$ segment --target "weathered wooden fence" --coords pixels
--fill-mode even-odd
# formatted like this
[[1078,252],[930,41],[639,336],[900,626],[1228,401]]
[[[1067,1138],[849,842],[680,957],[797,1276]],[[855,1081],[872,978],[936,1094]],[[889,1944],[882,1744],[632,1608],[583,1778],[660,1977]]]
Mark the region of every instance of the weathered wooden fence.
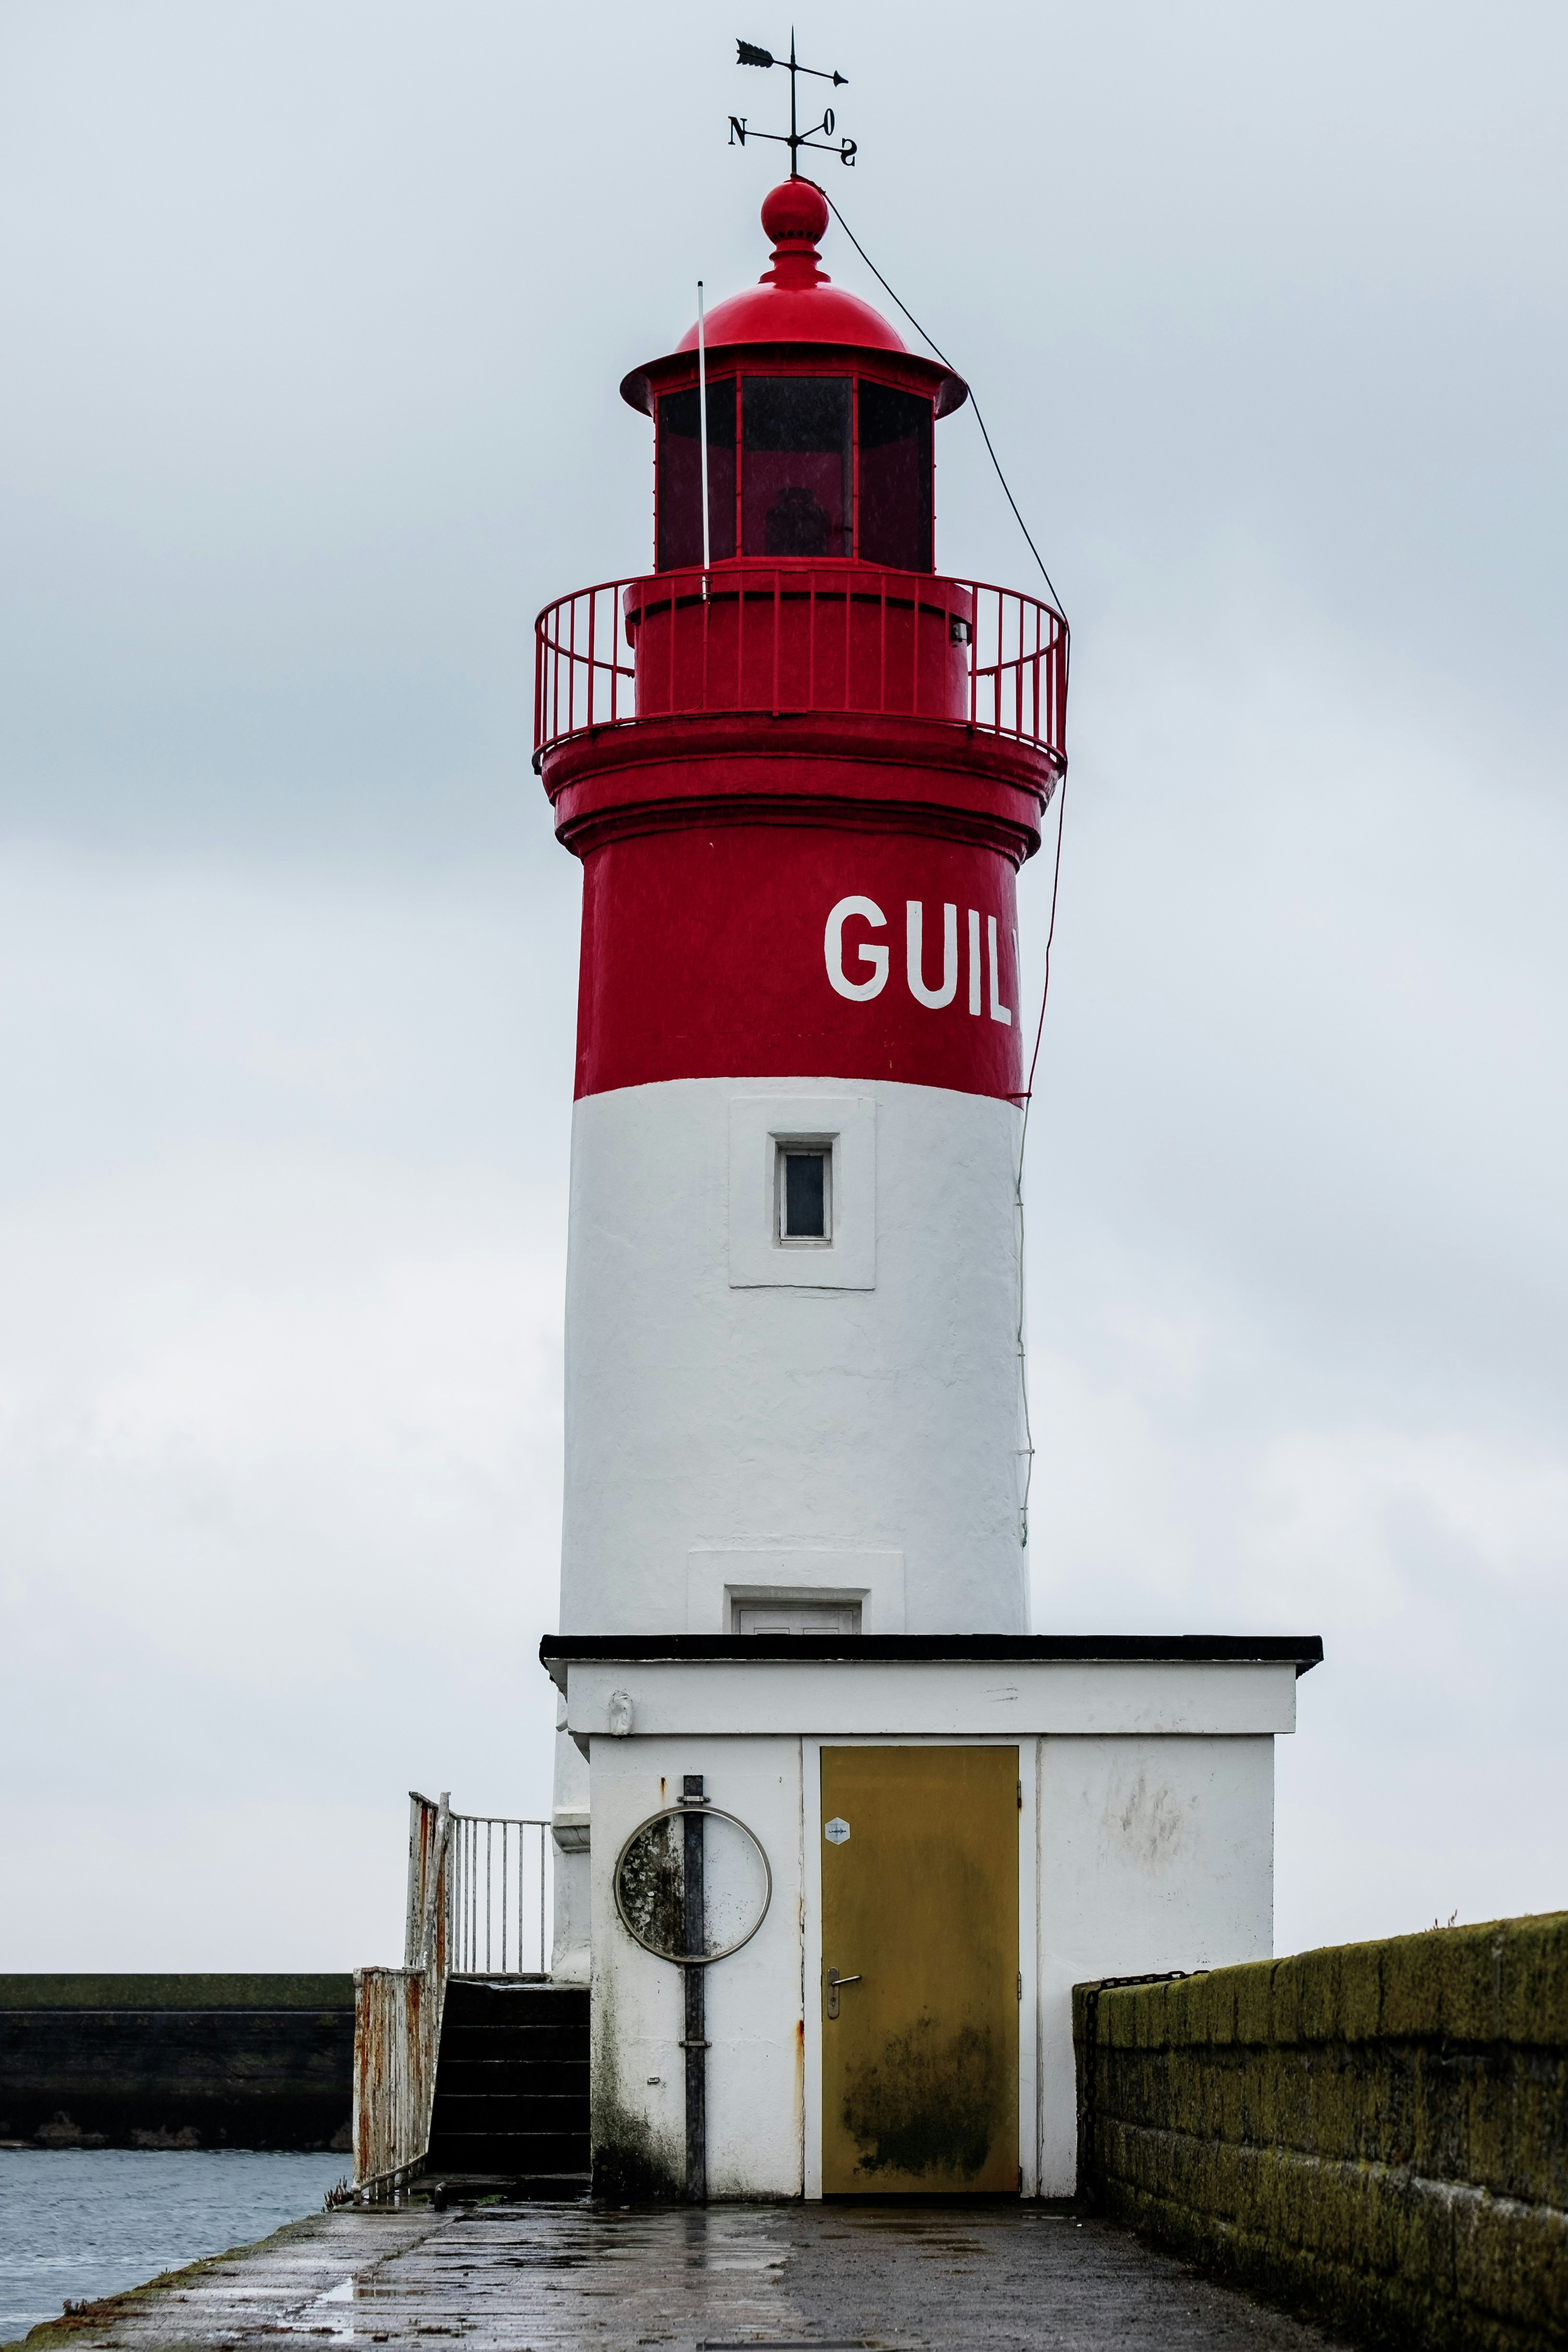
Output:
[[454,1814],[445,1793],[436,1801],[411,1791],[405,1964],[400,1968],[364,1968],[354,1971],[353,2150],[355,2195],[371,2200],[390,2196],[417,2175],[428,2150],[447,1983],[451,1976],[543,1978],[549,1911],[549,1823],[539,1820]]
[[402,1968],[363,1968],[354,1971],[355,2006],[353,2100],[354,2185],[361,2196],[390,2195],[418,2171],[427,2149],[450,1941],[450,1888],[453,1819],[445,1792],[436,1804],[414,1791],[411,1803],[405,1963]]

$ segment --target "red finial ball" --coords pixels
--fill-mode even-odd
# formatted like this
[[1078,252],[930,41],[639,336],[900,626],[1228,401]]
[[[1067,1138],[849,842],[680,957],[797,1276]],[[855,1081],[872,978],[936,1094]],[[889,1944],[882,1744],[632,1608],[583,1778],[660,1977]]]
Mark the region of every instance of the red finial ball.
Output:
[[797,177],[774,188],[764,199],[761,210],[762,227],[776,247],[793,248],[814,247],[827,228],[830,214],[826,197],[814,183]]

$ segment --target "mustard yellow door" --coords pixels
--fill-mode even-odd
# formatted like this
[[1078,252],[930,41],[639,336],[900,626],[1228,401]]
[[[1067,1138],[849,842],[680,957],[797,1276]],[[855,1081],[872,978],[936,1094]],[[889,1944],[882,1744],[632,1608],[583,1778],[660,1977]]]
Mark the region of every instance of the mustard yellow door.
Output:
[[1018,2189],[1018,1750],[1013,1748],[861,1747],[822,1750],[823,2015],[823,2190],[834,2193],[1007,2191]]

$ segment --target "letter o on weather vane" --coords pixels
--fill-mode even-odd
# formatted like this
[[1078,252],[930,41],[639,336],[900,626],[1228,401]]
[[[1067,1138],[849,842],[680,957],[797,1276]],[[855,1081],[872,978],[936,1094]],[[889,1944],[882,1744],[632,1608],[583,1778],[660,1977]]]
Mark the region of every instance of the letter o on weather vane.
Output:
[[867,897],[851,895],[838,901],[827,918],[825,935],[825,956],[827,978],[834,990],[844,998],[857,1002],[866,1002],[879,994],[888,982],[890,951],[885,944],[861,941],[855,950],[861,964],[869,967],[869,978],[850,980],[844,970],[844,925],[850,917],[858,917],[873,927],[885,927],[886,919],[880,908]]

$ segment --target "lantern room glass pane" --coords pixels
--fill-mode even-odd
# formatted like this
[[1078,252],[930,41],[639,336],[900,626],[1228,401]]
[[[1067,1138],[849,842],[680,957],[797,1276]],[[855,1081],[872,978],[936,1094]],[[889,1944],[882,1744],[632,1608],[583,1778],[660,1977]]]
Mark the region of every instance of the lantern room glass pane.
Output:
[[[695,388],[661,395],[658,404],[658,518],[656,567],[660,570],[702,564],[702,537],[700,394]],[[708,463],[710,554],[714,562],[732,557],[735,551],[735,389],[733,377],[710,381],[708,389]]]
[[864,380],[858,385],[859,550],[863,561],[906,570],[931,572],[934,559],[932,530],[932,404],[930,398]]
[[839,557],[852,554],[851,387],[848,378],[744,376],[743,380],[742,548],[748,557]]

